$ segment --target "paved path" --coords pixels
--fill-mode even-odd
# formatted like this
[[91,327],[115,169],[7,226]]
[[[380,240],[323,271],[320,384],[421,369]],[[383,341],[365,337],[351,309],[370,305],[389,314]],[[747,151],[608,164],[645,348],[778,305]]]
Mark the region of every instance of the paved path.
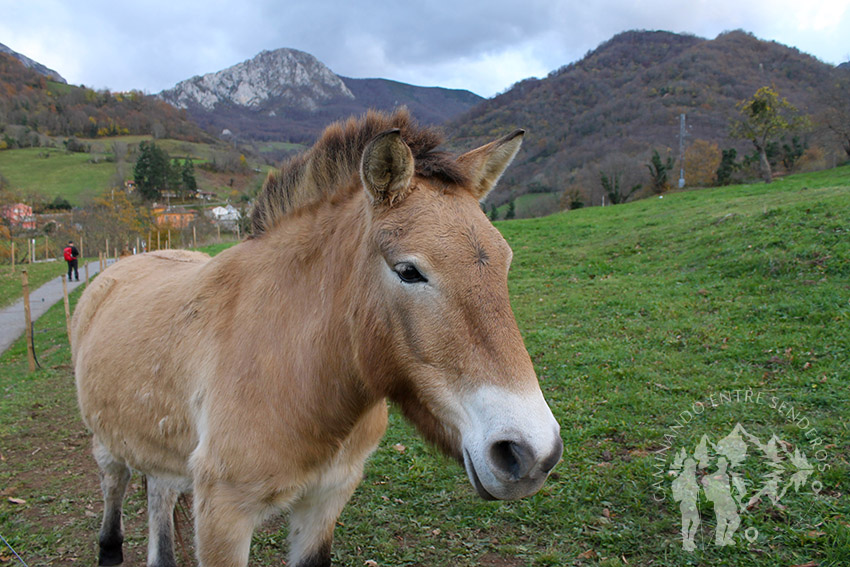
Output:
[[[0,310],[0,353],[5,352],[26,330],[23,297],[14,304]],[[36,290],[30,292],[30,302],[32,321],[36,320],[52,306],[63,299],[62,281],[60,276],[44,284]],[[76,288],[84,283],[85,273],[85,267],[80,265],[79,272],[83,279],[79,282],[74,281],[68,283],[68,290],[69,294]],[[90,262],[89,267],[89,277],[94,276],[99,270],[99,262]],[[110,259],[109,264],[115,261]],[[62,267],[58,263],[57,268]]]

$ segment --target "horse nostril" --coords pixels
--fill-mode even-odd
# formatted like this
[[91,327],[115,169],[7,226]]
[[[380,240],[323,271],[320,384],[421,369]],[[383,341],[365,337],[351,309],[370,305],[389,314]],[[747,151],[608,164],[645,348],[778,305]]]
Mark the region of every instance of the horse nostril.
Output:
[[530,468],[533,464],[532,452],[523,445],[515,442],[506,440],[497,442],[492,445],[490,449],[490,459],[495,469],[499,472],[509,477],[513,480],[517,480],[525,477],[528,473]]
[[552,451],[546,459],[541,462],[541,469],[543,472],[548,474],[560,460],[563,452],[563,440],[558,436]]

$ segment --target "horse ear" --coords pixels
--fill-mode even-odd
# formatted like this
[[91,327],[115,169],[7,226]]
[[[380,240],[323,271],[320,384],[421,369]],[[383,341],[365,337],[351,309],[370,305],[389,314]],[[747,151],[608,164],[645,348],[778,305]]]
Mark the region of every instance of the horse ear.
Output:
[[391,205],[403,199],[409,191],[410,183],[414,173],[414,161],[411,151],[401,137],[400,130],[394,129],[382,133],[375,137],[365,148],[361,159],[360,174],[363,183],[374,205]]
[[483,146],[459,156],[457,161],[467,167],[470,173],[471,185],[474,194],[478,200],[482,199],[493,189],[504,172],[519,151],[525,131],[520,129],[501,139]]

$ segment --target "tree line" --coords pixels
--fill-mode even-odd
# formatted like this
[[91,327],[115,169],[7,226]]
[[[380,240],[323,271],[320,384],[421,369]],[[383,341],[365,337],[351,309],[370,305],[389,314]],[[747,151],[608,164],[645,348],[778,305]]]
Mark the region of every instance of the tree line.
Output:
[[[566,210],[589,205],[619,204],[641,196],[662,194],[678,184],[678,169],[683,169],[686,187],[700,187],[730,184],[756,175],[766,183],[770,183],[778,169],[790,173],[805,163],[825,168],[822,150],[810,147],[808,137],[813,125],[811,118],[802,113],[770,85],[758,89],[753,96],[736,104],[737,116],[729,122],[729,137],[749,143],[752,151],[739,156],[737,148],[721,149],[718,144],[702,140],[696,140],[688,145],[683,158],[675,158],[666,150],[653,149],[650,157],[642,165],[634,157],[618,154],[606,156],[595,165],[576,172],[562,193],[560,207]],[[850,160],[850,104],[844,103],[845,113],[841,119],[837,110],[832,122],[834,129],[845,137],[847,154]],[[601,201],[593,201],[594,194],[601,195]]]

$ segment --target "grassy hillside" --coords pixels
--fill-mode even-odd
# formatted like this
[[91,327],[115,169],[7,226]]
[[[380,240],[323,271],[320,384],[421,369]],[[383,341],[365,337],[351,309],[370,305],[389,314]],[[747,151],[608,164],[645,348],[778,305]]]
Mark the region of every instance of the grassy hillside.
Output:
[[[613,207],[582,209],[545,218],[497,223],[515,251],[510,278],[512,304],[547,398],[561,424],[565,447],[564,458],[539,495],[519,502],[491,503],[476,499],[461,469],[435,454],[394,411],[389,433],[368,465],[365,479],[337,525],[334,564],[414,566],[733,566],[817,565],[834,567],[850,564],[850,464],[850,381],[847,376],[850,327],[850,167],[790,178],[777,183],[678,193]],[[76,414],[61,308],[38,329],[46,369],[28,377],[22,342],[0,358],[0,481],[5,495],[25,502],[0,501],[0,531],[25,558],[39,564],[92,561],[100,509],[95,466],[85,454],[87,440]],[[716,457],[716,444],[739,423],[763,444],[776,435],[778,451],[798,451],[796,468],[785,458],[779,487],[788,489],[776,505],[765,496],[744,513],[732,547],[714,545],[715,513],[712,503],[701,497],[695,552],[682,550],[680,509],[672,494],[670,469],[679,450],[693,456],[703,435],[711,442],[707,451]],[[142,564],[146,537],[142,484],[134,480],[125,527],[129,561]],[[285,523],[277,520],[257,532],[252,551],[253,564],[279,564],[285,553]],[[733,468],[745,483],[747,500],[764,485],[770,471],[765,454],[749,443],[746,461]],[[700,480],[717,470],[715,459],[699,476]],[[788,476],[796,472],[797,492]]]
[[[529,193],[518,196],[514,201],[515,209],[514,214],[516,219],[541,217],[556,211],[560,209],[560,199],[561,195],[556,193]],[[496,208],[498,219],[504,219],[509,209],[509,204],[507,203]],[[491,208],[487,207],[486,211],[490,216],[491,212]]]
[[[57,195],[64,198],[74,205],[79,205],[109,189],[117,178],[132,179],[137,149],[140,142],[153,140],[152,136],[135,135],[93,139],[79,139],[80,143],[91,150],[87,153],[71,153],[59,148],[42,147],[36,148],[8,149],[0,152],[0,174],[8,181],[9,188],[19,193],[44,195],[51,202]],[[232,190],[248,191],[260,185],[268,167],[263,165],[257,174],[253,157],[249,167],[228,171],[239,164],[240,151],[223,144],[211,144],[170,139],[160,139],[155,142],[173,158],[191,158],[196,166],[195,175],[200,189],[213,192],[224,198],[233,198]],[[199,168],[205,163],[215,163],[226,171],[210,172]],[[116,149],[123,154],[123,162],[118,170]]]
[[109,187],[110,180],[115,172],[115,164],[107,162],[104,154],[70,153],[50,148],[25,148],[0,152],[0,172],[7,180],[11,188],[26,193],[36,193],[46,196],[50,201],[57,196],[63,197],[73,204],[80,204],[84,199],[97,196]]

